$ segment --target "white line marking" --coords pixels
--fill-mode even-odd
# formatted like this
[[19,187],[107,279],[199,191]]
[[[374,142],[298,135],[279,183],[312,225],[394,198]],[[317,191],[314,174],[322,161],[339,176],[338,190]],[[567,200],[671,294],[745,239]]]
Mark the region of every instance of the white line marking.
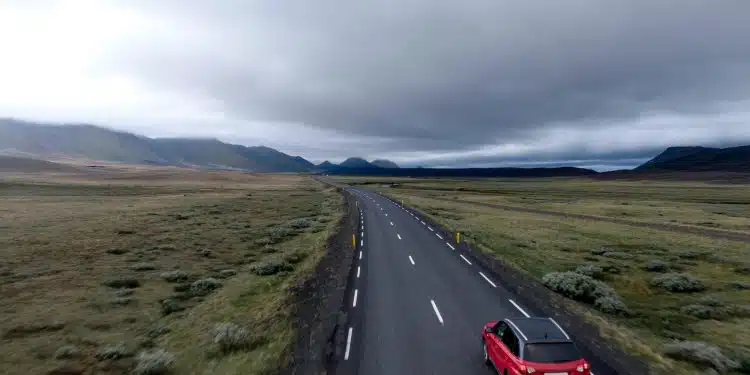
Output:
[[455,251],[455,249],[451,244],[446,242],[446,245],[451,248],[451,249]]
[[472,263],[465,257],[461,254],[460,255],[460,256],[467,264],[472,265]]
[[363,255],[361,250],[359,253],[359,259],[362,259],[362,255]]
[[364,237],[364,231],[361,232],[361,237]]
[[530,315],[516,303],[516,302],[511,299],[509,299],[509,302],[517,309],[526,317],[530,317]]
[[398,239],[401,240],[402,239],[400,235],[401,234],[397,234]]
[[358,290],[356,288],[354,294],[353,298],[353,302],[352,307],[356,307],[358,294]]
[[431,303],[435,313],[438,319],[441,324],[444,324],[443,319],[434,301],[435,300],[431,300]]
[[386,212],[385,214],[386,218],[388,215]]
[[356,277],[359,278],[360,276],[360,266],[358,266],[357,269],[357,273]]
[[566,338],[566,339],[570,339],[570,337],[568,335],[563,329],[553,318],[549,318],[557,327],[563,333]]
[[425,222],[420,220],[420,222],[421,224],[426,225]]
[[415,263],[411,255],[409,255],[409,259],[412,265],[415,265]]
[[350,351],[351,341],[353,329],[351,326],[348,331],[347,343],[345,353],[344,359],[347,360],[348,360]]
[[393,226],[394,226],[394,224],[391,220],[390,225]]
[[435,231],[430,227],[428,225],[428,228],[427,226],[428,230],[433,231]]
[[481,272],[478,273],[489,283],[494,287],[496,287],[496,284],[493,282],[486,276]]
[[363,239],[361,239],[361,246],[363,246]]
[[441,235],[436,233],[436,236],[440,239],[442,240],[443,238]]

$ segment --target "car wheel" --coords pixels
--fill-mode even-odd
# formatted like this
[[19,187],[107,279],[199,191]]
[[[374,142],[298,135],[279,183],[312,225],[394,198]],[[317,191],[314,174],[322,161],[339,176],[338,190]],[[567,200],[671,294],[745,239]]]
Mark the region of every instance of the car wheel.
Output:
[[482,344],[484,360],[485,364],[489,366],[490,364],[491,366],[491,361],[489,357],[487,349],[486,344],[484,341]]

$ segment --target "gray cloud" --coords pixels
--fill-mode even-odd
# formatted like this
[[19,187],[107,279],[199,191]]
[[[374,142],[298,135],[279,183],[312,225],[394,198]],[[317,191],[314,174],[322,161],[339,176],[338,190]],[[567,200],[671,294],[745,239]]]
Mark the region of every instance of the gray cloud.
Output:
[[[667,145],[686,143],[717,144],[750,141],[750,116],[746,110],[750,92],[750,2],[739,0],[706,1],[702,0],[574,0],[562,2],[495,0],[440,1],[422,0],[286,2],[270,1],[124,0],[117,4],[144,16],[152,26],[147,35],[112,45],[99,68],[137,77],[155,89],[186,93],[218,102],[233,124],[215,123],[215,128],[227,127],[230,141],[258,139],[242,122],[266,123],[281,135],[264,141],[318,159],[353,155],[390,157],[406,163],[449,164],[544,160],[598,160],[607,155],[637,160]],[[300,125],[316,131],[297,131]]]

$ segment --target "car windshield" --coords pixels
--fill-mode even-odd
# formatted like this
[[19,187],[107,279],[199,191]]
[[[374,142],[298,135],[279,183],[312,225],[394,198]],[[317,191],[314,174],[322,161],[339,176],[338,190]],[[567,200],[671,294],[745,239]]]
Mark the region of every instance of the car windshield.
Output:
[[541,343],[529,344],[524,347],[523,359],[530,362],[543,363],[559,363],[575,361],[583,358],[573,343],[568,342],[566,343]]

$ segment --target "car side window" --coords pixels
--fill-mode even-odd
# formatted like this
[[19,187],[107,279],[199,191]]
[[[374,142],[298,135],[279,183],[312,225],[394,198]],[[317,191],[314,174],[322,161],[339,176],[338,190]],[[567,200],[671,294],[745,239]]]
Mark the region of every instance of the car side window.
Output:
[[494,328],[494,333],[500,338],[502,338],[504,334],[507,330],[507,326],[504,322],[500,321],[502,322],[498,322]]
[[503,342],[508,349],[514,356],[518,357],[520,353],[519,343],[517,338],[511,329],[506,329],[502,337]]

